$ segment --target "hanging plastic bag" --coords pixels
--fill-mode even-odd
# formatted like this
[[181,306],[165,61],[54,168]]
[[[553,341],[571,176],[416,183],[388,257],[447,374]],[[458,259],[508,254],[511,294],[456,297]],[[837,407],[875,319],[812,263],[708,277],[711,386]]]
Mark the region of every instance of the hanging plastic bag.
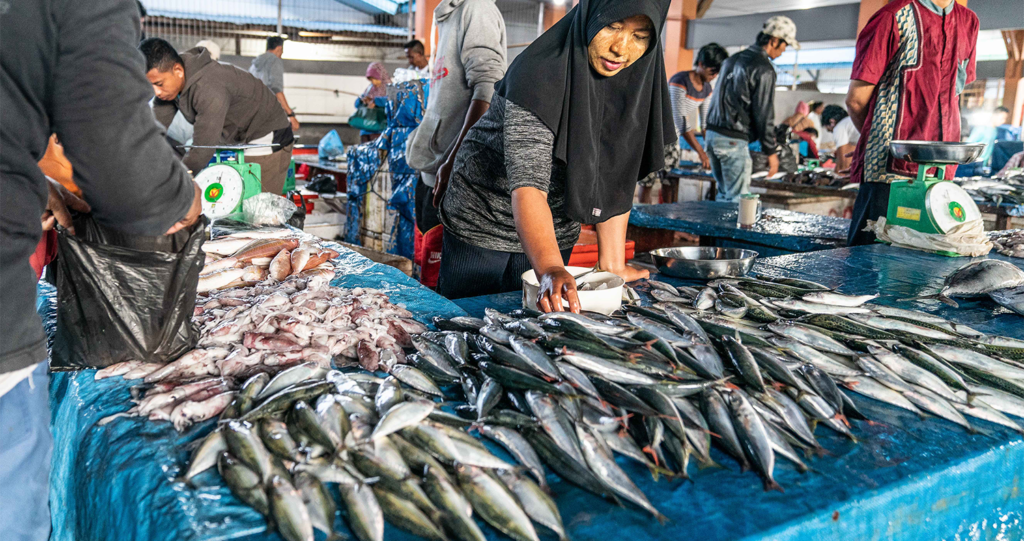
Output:
[[195,225],[170,236],[148,237],[127,234],[100,226],[88,214],[75,218],[76,237],[61,227],[58,231],[57,287],[58,291],[57,324],[52,350],[51,371],[104,367],[124,361],[168,362],[193,349],[198,339],[198,332],[192,325],[199,274],[206,256],[201,248],[209,221],[204,217]]
[[345,155],[345,149],[340,137],[336,130],[332,129],[320,140],[318,146],[318,155],[320,159],[327,160],[337,160]]

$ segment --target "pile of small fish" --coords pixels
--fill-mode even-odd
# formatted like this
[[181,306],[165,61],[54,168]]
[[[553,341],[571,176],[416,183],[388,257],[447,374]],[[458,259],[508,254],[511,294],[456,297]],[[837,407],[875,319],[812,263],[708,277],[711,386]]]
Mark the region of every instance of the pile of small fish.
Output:
[[973,298],[988,296],[1000,305],[1016,313],[1024,315],[1024,270],[1008,262],[990,259],[986,259],[966,264],[945,279],[943,287],[938,294],[916,297],[920,299],[936,299],[955,307],[959,306],[951,297]]
[[995,205],[1007,204],[1024,205],[1024,175],[1013,178],[996,179],[982,178],[958,178],[954,180],[976,201],[980,203],[989,203]]
[[796,184],[810,186],[837,188],[841,188],[849,183],[849,176],[838,175],[833,170],[818,168],[818,169],[795,172],[786,174],[781,180],[786,183]]
[[411,347],[411,335],[427,330],[404,308],[393,304],[383,292],[364,288],[346,289],[329,286],[335,269],[318,268],[287,276],[281,281],[265,281],[253,286],[240,286],[199,295],[192,322],[200,329],[197,348],[166,364],[130,361],[104,368],[96,373],[97,380],[121,374],[125,380],[143,380],[131,390],[135,406],[126,412],[104,419],[103,424],[119,417],[143,416],[155,421],[170,421],[180,431],[195,423],[217,416],[235,400],[240,383],[258,373],[273,374],[300,363],[309,362],[325,368],[332,366],[359,366],[374,371],[382,359],[404,359],[404,347]]
[[334,269],[329,260],[338,256],[338,252],[322,247],[315,242],[303,239],[285,228],[263,231],[250,231],[231,234],[205,243],[202,248],[207,253],[205,264],[199,279],[198,292],[202,293],[242,286],[251,286],[264,281],[279,282],[291,276],[307,277],[319,274],[333,276]]
[[989,233],[989,237],[998,253],[1009,257],[1024,258],[1024,230],[1019,229],[1015,230],[993,231]]

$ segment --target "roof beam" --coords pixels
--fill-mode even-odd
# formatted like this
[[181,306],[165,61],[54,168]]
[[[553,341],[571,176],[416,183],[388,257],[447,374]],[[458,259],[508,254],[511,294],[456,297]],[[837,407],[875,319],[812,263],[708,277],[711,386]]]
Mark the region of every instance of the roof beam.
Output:
[[699,0],[696,15],[697,19],[702,19],[706,13],[712,6],[714,0]]

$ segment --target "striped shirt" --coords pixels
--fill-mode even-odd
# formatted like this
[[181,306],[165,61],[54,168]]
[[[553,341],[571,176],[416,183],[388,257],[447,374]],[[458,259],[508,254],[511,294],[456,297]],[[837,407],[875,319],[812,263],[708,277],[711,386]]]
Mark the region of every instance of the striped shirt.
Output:
[[693,85],[690,76],[691,71],[684,71],[676,74],[669,80],[669,89],[677,135],[681,137],[684,133],[695,130],[698,124],[698,111],[700,127],[704,125],[710,103],[709,99],[713,90],[711,83],[705,83],[702,89],[698,91]]

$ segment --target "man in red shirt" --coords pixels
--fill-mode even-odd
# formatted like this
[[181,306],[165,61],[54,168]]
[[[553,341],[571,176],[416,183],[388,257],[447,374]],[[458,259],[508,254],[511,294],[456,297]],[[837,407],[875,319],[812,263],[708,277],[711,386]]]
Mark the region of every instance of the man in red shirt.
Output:
[[[852,158],[851,181],[861,183],[848,239],[851,246],[874,242],[874,234],[863,231],[868,221],[887,215],[890,182],[917,176],[917,165],[891,157],[888,148],[891,140],[907,140],[960,142],[959,97],[965,85],[975,80],[975,53],[979,24],[976,14],[952,0],[894,0],[879,10],[869,21],[858,37],[851,84],[846,101],[851,118],[862,134]],[[947,170],[947,178],[952,178],[953,171]]]

